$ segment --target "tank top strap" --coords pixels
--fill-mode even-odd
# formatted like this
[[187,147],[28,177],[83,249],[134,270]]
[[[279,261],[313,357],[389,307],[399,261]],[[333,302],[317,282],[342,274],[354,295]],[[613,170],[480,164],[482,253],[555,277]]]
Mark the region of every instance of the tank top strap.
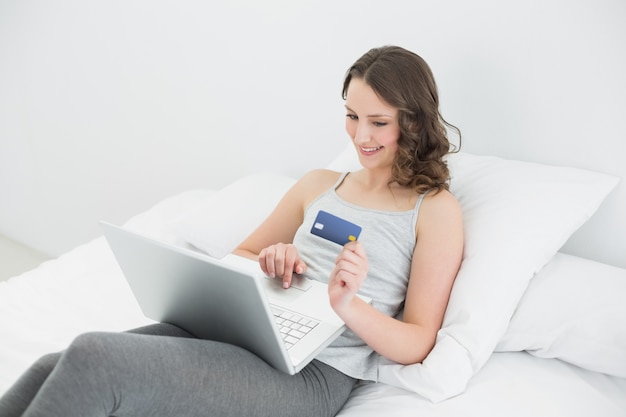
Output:
[[336,191],[343,182],[347,176],[347,175],[351,173],[349,171],[341,174],[339,178],[332,188],[332,190]]
[[413,210],[412,219],[412,223],[414,230],[416,229],[417,225],[417,221],[419,217],[419,210],[424,199],[430,190],[427,191],[419,195],[414,208]]
[[414,209],[415,212],[418,212],[421,205],[425,197],[428,193],[430,190],[427,191],[419,195]]

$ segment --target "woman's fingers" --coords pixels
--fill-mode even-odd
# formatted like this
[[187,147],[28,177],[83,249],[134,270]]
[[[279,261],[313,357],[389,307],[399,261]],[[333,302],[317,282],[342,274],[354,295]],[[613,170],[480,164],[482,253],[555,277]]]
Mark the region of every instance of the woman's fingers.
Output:
[[331,299],[331,304],[335,308],[344,308],[356,294],[360,288],[367,275],[369,267],[365,251],[360,243],[356,242],[352,242],[345,245],[336,260],[334,268],[329,281],[329,295]]
[[291,284],[291,280],[294,272],[303,274],[306,270],[306,265],[301,259],[295,246],[291,244],[278,243],[270,246],[262,250],[259,255],[259,263],[264,273],[273,278],[278,277],[282,279],[284,288],[288,288]]

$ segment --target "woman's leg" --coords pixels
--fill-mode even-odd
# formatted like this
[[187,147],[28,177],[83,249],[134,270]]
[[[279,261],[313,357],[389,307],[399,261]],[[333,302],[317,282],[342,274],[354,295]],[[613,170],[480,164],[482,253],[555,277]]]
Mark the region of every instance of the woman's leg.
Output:
[[355,381],[326,365],[314,362],[294,377],[275,370],[250,352],[228,344],[190,338],[152,336],[124,333],[91,333],[78,337],[64,353],[23,416],[122,416],[129,415],[190,416],[221,415],[314,416],[333,415],[342,407]]
[[52,353],[44,356],[35,362],[13,385],[0,399],[0,416],[7,417],[17,417],[21,416],[37,393],[44,382],[52,371],[61,356],[61,353]]
[[[63,352],[45,355],[35,362],[16,382],[0,399],[0,416],[7,417],[16,417],[21,416],[33,399],[56,365]],[[179,328],[168,324],[155,324],[127,331],[130,333],[152,335],[182,337],[191,338],[190,334]]]

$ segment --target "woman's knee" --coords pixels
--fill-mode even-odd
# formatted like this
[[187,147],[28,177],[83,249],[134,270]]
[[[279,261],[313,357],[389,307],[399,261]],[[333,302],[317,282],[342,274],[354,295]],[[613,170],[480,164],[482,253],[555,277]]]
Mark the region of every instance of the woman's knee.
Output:
[[98,365],[110,364],[110,356],[115,354],[118,344],[115,340],[117,334],[102,332],[89,332],[77,336],[62,355],[62,361],[68,361],[78,368],[88,369],[100,366]]
[[41,372],[47,375],[52,371],[58,362],[62,354],[61,351],[57,353],[53,353],[47,354],[38,359],[33,365],[34,368],[36,368],[38,372]]

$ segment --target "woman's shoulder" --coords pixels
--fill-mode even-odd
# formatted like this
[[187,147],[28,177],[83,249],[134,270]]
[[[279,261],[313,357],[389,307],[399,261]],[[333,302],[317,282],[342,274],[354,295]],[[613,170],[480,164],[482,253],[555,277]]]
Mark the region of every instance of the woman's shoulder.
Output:
[[455,196],[449,191],[444,189],[444,190],[433,191],[426,193],[422,202],[420,209],[420,217],[426,221],[431,222],[437,219],[444,221],[451,218],[458,218],[462,217],[461,206]]
[[457,199],[449,190],[444,189],[428,192],[427,192],[424,198],[422,205],[426,210],[436,212],[460,212],[460,205]]
[[326,169],[316,169],[306,173],[306,174],[301,177],[297,184],[314,192],[320,190],[325,191],[337,183],[343,174],[339,172]]
[[444,189],[434,192],[430,192],[426,194],[420,208],[420,214],[418,219],[418,223],[427,224],[432,226],[443,223],[462,223],[462,212],[460,204],[454,195],[449,191]]
[[325,169],[318,169],[307,172],[299,179],[292,188],[289,193],[299,200],[304,207],[308,206],[308,204],[320,195],[333,187],[339,180],[342,174],[343,173]]
[[435,204],[458,204],[458,201],[454,195],[449,190],[445,189],[437,190],[438,189],[433,189],[426,192],[424,199],[426,201],[431,201]]

